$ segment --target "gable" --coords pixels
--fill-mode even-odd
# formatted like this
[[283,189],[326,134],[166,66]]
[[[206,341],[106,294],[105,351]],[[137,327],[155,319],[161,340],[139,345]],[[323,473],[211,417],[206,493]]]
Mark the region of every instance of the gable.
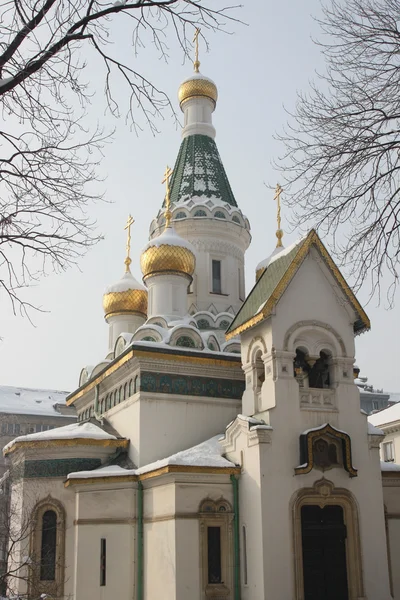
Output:
[[324,263],[331,273],[339,288],[354,310],[356,315],[353,327],[355,335],[371,328],[369,319],[318,236],[314,229],[309,234],[293,244],[274,257],[251,291],[245,302],[233,321],[226,334],[227,339],[239,334],[268,318],[277,304],[313,246],[317,250]]

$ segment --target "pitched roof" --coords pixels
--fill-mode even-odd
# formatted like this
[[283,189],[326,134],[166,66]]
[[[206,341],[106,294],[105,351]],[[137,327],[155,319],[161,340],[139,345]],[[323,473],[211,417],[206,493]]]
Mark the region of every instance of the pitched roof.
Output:
[[311,246],[315,246],[322,258],[355,311],[357,316],[353,326],[356,334],[360,333],[369,329],[370,325],[369,319],[342,275],[315,231],[311,230],[308,235],[302,238],[272,258],[268,266],[251,291],[243,305],[228,329],[226,333],[227,340],[239,334],[264,320],[268,317],[288,286],[310,250]]
[[74,416],[70,414],[63,415],[58,409],[57,405],[65,405],[65,400],[69,392],[44,389],[34,389],[19,387],[6,386],[2,385],[0,388],[0,413],[22,414],[60,417],[65,416]]
[[217,198],[234,207],[237,205],[215,142],[211,137],[204,135],[196,134],[183,138],[180,148],[171,180],[171,191],[170,198],[172,203],[184,202],[193,196],[209,198]]
[[390,424],[400,420],[400,402],[397,403],[386,408],[378,412],[368,416],[368,421],[372,424],[376,426],[380,426]]

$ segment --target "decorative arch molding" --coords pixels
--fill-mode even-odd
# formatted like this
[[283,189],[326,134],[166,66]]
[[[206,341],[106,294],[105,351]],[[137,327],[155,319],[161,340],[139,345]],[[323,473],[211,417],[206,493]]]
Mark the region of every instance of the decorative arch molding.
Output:
[[250,344],[247,353],[246,362],[247,364],[251,362],[253,362],[255,354],[256,354],[257,350],[261,349],[262,350],[262,354],[266,354],[267,352],[267,348],[264,339],[260,336],[254,337]]
[[295,600],[304,600],[303,558],[302,547],[301,512],[301,508],[306,505],[315,505],[323,508],[328,505],[334,505],[342,507],[347,532],[346,547],[346,556],[349,596],[350,600],[357,600],[364,597],[363,573],[357,502],[351,492],[344,488],[335,488],[334,483],[323,478],[314,483],[313,487],[303,488],[294,494],[291,501],[291,511],[293,518],[293,526],[295,581]]
[[[32,559],[30,570],[31,574],[28,581],[28,589],[29,597],[35,598],[47,594],[52,597],[57,598],[62,598],[64,594],[65,549],[65,523],[66,519],[64,506],[60,501],[49,495],[37,503],[32,511],[32,527],[30,539],[30,555]],[[43,559],[42,555],[43,521],[45,514],[50,511],[54,512],[56,516],[55,557],[54,579],[44,580],[42,570]]]
[[352,464],[351,440],[348,434],[333,427],[329,423],[322,426],[308,431],[300,435],[300,461],[301,467],[295,467],[295,475],[305,474],[309,473],[316,466],[314,463],[314,442],[320,438],[335,441],[339,443],[338,447],[341,451],[342,455],[340,463],[332,464],[331,467],[327,466],[326,468],[341,466],[347,471],[350,477],[357,477],[357,471]]
[[[198,515],[199,519],[200,537],[200,554],[202,586],[202,598],[206,598],[212,600],[229,600],[232,596],[234,584],[233,577],[233,570],[232,566],[234,561],[233,552],[233,529],[234,513],[229,502],[222,498],[214,500],[207,496],[200,504]],[[220,557],[220,576],[218,581],[209,577],[210,559],[219,551]],[[218,530],[219,543],[215,549],[210,553],[209,545],[210,541],[209,532],[210,529],[215,531]]]
[[[145,325],[138,329],[135,333],[133,337],[133,342],[146,341],[153,341],[159,343],[163,341],[163,335],[162,335],[159,327],[155,325]],[[148,339],[153,337],[153,340]]]
[[[204,349],[204,343],[200,334],[196,329],[187,327],[177,326],[171,335],[169,342],[169,346],[185,346],[200,349]],[[182,338],[193,341],[193,347],[189,342],[185,344]]]
[[292,351],[295,340],[295,335],[302,337],[307,330],[311,328],[318,328],[322,330],[335,345],[337,355],[347,357],[345,345],[343,340],[331,326],[326,323],[314,320],[308,320],[304,321],[299,321],[289,328],[285,335],[283,347],[287,351]]

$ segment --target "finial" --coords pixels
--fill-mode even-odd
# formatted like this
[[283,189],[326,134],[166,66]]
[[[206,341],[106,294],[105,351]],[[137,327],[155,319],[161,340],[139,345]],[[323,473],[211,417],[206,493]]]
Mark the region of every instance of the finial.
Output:
[[126,266],[126,272],[130,272],[130,265],[132,261],[130,257],[130,253],[131,231],[131,227],[134,222],[134,220],[130,214],[127,221],[127,222],[124,228],[128,232],[127,237],[126,251],[127,255],[124,262]]
[[170,208],[170,193],[169,180],[172,175],[173,172],[171,168],[167,165],[164,175],[164,180],[163,178],[162,183],[166,183],[166,191],[165,206],[166,204],[165,218],[166,222],[165,227],[166,229],[170,227],[171,217],[172,219],[172,214]]
[[193,42],[195,45],[195,53],[194,70],[197,74],[199,71],[200,64],[199,59],[199,46],[198,39],[200,32],[200,28],[196,28],[195,34],[194,35]]
[[277,200],[277,222],[278,228],[276,232],[277,241],[276,248],[283,247],[282,241],[283,233],[283,232],[281,228],[281,210],[280,197],[284,189],[280,186],[279,182],[276,186],[275,191],[274,200]]

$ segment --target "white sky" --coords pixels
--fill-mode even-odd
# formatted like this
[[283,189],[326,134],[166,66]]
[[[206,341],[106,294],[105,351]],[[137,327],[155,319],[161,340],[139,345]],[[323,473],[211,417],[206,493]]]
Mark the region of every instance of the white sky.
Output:
[[[163,199],[164,191],[161,181],[166,164],[173,166],[180,144],[180,134],[168,114],[157,123],[160,134],[155,137],[145,128],[138,138],[121,119],[116,121],[105,113],[102,83],[98,63],[90,64],[86,77],[98,88],[88,119],[89,126],[98,122],[108,128],[117,127],[113,142],[106,146],[100,172],[105,179],[106,203],[98,203],[90,210],[105,238],[80,262],[80,270],[75,269],[59,275],[50,275],[25,292],[25,298],[49,312],[33,314],[34,328],[26,318],[14,317],[4,297],[0,297],[2,309],[0,315],[0,384],[72,390],[77,387],[81,367],[101,361],[107,351],[108,328],[103,318],[102,297],[104,288],[120,278],[124,272],[125,240],[124,224],[130,212],[136,220],[132,230],[132,272],[140,280],[139,254],[147,239],[149,226]],[[318,49],[310,39],[318,34],[318,27],[311,17],[319,12],[319,1],[297,2],[286,0],[276,3],[259,0],[245,0],[244,6],[236,13],[249,26],[231,25],[234,35],[219,34],[208,37],[211,49],[210,54],[200,53],[202,73],[212,78],[218,86],[219,98],[214,120],[217,131],[216,141],[238,204],[251,222],[253,241],[246,255],[246,273],[247,292],[253,286],[255,265],[275,248],[276,208],[272,199],[273,193],[264,186],[264,181],[274,185],[279,178],[270,163],[282,152],[282,146],[272,138],[286,123],[285,107],[294,107],[296,90],[306,90],[315,70],[322,70],[323,62]],[[372,331],[357,338],[357,362],[363,375],[376,387],[391,391],[400,391],[400,373],[394,365],[394,357],[399,357],[399,308],[390,311],[371,303],[365,308],[372,322]],[[127,29],[120,23],[121,31],[115,51],[135,62],[135,67],[168,93],[178,110],[176,96],[180,82],[193,72],[190,64],[184,65],[175,43],[171,43],[169,64],[159,60],[154,52],[144,49],[136,58],[122,42]],[[286,246],[298,236],[294,232],[283,239]],[[362,303],[366,301],[368,288],[358,296]],[[120,89],[121,109],[125,99]],[[285,228],[285,207],[283,207],[283,228]]]

